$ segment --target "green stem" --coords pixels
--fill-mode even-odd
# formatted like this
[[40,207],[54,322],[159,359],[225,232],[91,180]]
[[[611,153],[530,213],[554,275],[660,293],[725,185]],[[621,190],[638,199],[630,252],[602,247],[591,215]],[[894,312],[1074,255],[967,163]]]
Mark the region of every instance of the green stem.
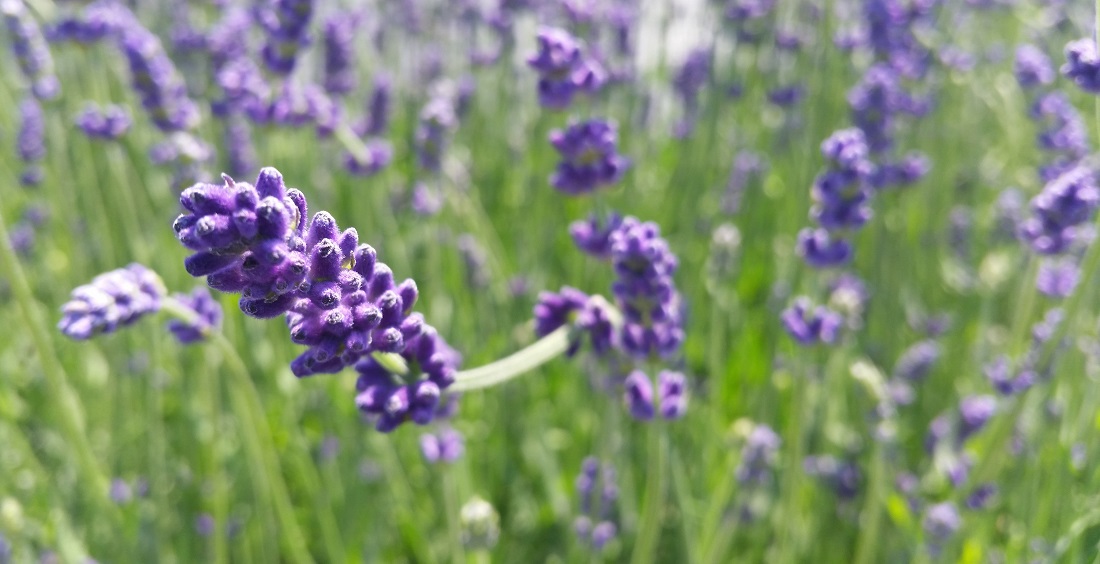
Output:
[[108,499],[108,482],[84,432],[83,411],[80,400],[71,387],[64,369],[59,360],[39,308],[18,258],[11,244],[6,223],[0,213],[0,265],[7,274],[14,297],[38,354],[49,392],[49,397],[54,400],[55,415],[60,420],[61,430],[69,446],[75,453],[85,487],[104,513],[115,523],[119,517],[117,509]]
[[540,366],[565,352],[569,347],[571,327],[563,326],[525,348],[501,360],[476,368],[459,372],[456,376],[455,382],[447,389],[452,392],[463,392],[487,388],[508,381]]
[[860,517],[861,523],[859,539],[857,546],[855,562],[861,564],[873,562],[876,554],[882,518],[882,503],[884,495],[885,477],[885,463],[882,443],[875,442],[871,468],[869,474],[869,484],[868,497],[862,513]]
[[466,559],[464,548],[462,543],[461,530],[459,522],[458,490],[454,474],[455,468],[449,466],[442,471],[442,484],[447,527],[452,546],[452,560],[457,564],[462,564]]
[[230,342],[221,332],[212,332],[211,339],[221,352],[228,366],[231,377],[230,386],[230,398],[237,413],[243,417],[241,428],[244,434],[243,443],[254,478],[261,481],[266,487],[261,486],[269,497],[280,526],[279,537],[286,552],[286,558],[293,562],[312,562],[305,538],[294,516],[288,489],[281,473],[275,444],[257,392],[251,380],[247,367]]
[[631,560],[632,564],[649,564],[655,561],[659,545],[662,515],[664,507],[665,491],[664,471],[667,463],[666,458],[667,443],[664,426],[658,421],[649,422],[649,434],[646,493],[641,521],[636,535],[634,549]]

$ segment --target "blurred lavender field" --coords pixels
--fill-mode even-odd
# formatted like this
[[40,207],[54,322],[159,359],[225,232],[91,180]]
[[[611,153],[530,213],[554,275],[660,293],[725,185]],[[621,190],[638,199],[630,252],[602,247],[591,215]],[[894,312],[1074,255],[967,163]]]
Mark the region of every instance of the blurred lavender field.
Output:
[[1100,560],[1100,340],[1097,143],[1100,126],[1100,56],[1094,37],[1100,9],[1088,1],[1044,0],[235,0],[179,2],[0,0],[7,54],[0,59],[0,317],[8,326],[0,335],[0,562],[1078,562]]

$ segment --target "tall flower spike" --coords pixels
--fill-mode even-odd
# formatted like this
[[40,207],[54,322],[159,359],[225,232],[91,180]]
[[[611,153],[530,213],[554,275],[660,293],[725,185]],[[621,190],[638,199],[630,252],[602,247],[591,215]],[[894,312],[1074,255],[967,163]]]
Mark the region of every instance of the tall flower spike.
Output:
[[89,138],[105,140],[117,140],[129,130],[132,123],[129,113],[120,105],[109,105],[103,108],[92,105],[88,105],[75,119],[76,124]]
[[216,329],[221,325],[222,317],[221,307],[205,287],[197,287],[189,294],[176,294],[172,296],[178,304],[185,307],[194,313],[194,318],[190,320],[173,320],[168,323],[168,328],[181,344],[192,344],[204,340],[211,331]]
[[41,100],[49,100],[55,98],[60,90],[60,84],[54,72],[52,57],[46,39],[37,23],[25,7],[23,0],[0,0],[0,14],[2,14],[12,42],[12,47],[24,76],[30,83],[33,94]]
[[261,21],[268,34],[262,53],[264,63],[271,72],[283,76],[290,75],[295,68],[300,50],[307,40],[306,35],[308,26],[313,13],[313,0],[273,0],[272,5],[263,13]]
[[20,104],[20,127],[17,140],[18,153],[25,166],[24,172],[21,176],[21,183],[25,186],[36,186],[42,181],[42,173],[38,164],[45,156],[46,151],[45,140],[45,125],[41,106],[35,98],[27,97]]
[[73,290],[69,301],[62,308],[62,317],[57,326],[67,336],[76,340],[85,340],[100,334],[112,333],[121,327],[131,324],[147,314],[157,312],[166,293],[162,281],[155,273],[141,265],[135,263],[126,267],[98,275],[89,284],[80,286]]
[[323,86],[330,95],[342,95],[347,94],[354,90],[356,83],[354,53],[354,41],[357,22],[353,15],[346,13],[338,13],[325,20],[323,29],[324,51],[324,73]]
[[840,315],[823,306],[814,307],[807,297],[798,297],[791,306],[782,312],[781,320],[788,334],[801,345],[830,344],[836,340],[843,320]]
[[144,27],[131,15],[127,24],[119,29],[118,43],[128,62],[133,86],[143,106],[155,125],[166,133],[189,130],[197,125],[200,117],[198,107],[188,96],[186,85],[171,60],[165,52],[158,37]]
[[655,356],[668,357],[678,352],[684,339],[682,324],[681,301],[673,276],[678,266],[678,261],[671,251],[666,240],[661,237],[659,227],[654,223],[641,221],[628,216],[609,237],[611,260],[616,276],[612,289],[616,304],[622,312],[624,321],[620,333],[620,344],[626,353],[642,360]]

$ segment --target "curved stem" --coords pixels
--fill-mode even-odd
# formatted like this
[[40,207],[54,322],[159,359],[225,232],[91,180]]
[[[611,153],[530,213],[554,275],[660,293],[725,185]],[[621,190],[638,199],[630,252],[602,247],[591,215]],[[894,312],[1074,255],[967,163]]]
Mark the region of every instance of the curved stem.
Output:
[[455,381],[447,390],[454,392],[463,392],[486,388],[508,381],[542,365],[569,350],[571,327],[563,326],[523,349],[501,360],[476,368],[456,373]]
[[634,549],[631,560],[632,564],[649,564],[655,561],[658,548],[661,529],[661,520],[664,507],[665,487],[664,471],[666,464],[666,453],[667,447],[664,427],[660,421],[654,421],[650,423],[649,435],[646,491],[642,517],[635,539]]

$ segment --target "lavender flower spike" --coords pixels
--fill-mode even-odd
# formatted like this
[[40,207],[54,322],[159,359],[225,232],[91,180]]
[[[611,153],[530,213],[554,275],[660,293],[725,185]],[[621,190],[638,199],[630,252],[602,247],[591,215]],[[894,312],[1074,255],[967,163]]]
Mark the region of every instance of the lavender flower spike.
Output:
[[556,130],[550,133],[550,142],[563,158],[556,171],[550,180],[552,186],[565,194],[576,195],[589,193],[600,187],[616,183],[628,167],[629,161],[617,153],[617,132],[614,124],[603,120],[590,120],[583,122],[570,124],[566,130]]
[[161,130],[167,133],[192,129],[197,125],[200,117],[197,106],[188,96],[185,83],[156,36],[131,17],[129,22],[121,28],[118,42],[126,57],[129,65],[133,86],[154,124]]
[[1035,252],[1045,255],[1059,254],[1067,250],[1077,237],[1078,226],[1088,221],[1100,203],[1100,188],[1097,187],[1094,172],[1082,166],[1078,166],[1064,173],[1046,185],[1040,193],[1030,202],[1034,215],[1021,225],[1021,237],[1028,242]]
[[1100,54],[1098,54],[1095,41],[1089,37],[1069,42],[1065,48],[1066,63],[1061,67],[1061,72],[1075,83],[1084,91],[1095,94],[1100,94]]
[[45,139],[45,125],[41,106],[35,98],[28,97],[21,102],[19,107],[21,120],[17,141],[18,154],[26,167],[21,177],[21,183],[25,186],[36,186],[42,181],[42,173],[37,163],[44,158],[46,152]]
[[339,13],[326,19],[324,26],[324,75],[323,86],[330,95],[342,95],[347,94],[354,90],[356,83],[354,59],[354,45],[355,29],[357,22],[354,16],[344,13]]
[[194,313],[194,317],[189,320],[173,320],[168,323],[168,328],[181,344],[192,344],[204,340],[210,331],[217,329],[221,325],[222,317],[222,308],[205,287],[197,287],[189,294],[176,294],[171,297],[180,305],[185,307]]
[[679,262],[671,251],[666,240],[661,237],[659,227],[653,222],[644,222],[628,216],[610,236],[611,261],[617,278],[612,287],[616,304],[622,312],[624,321],[620,334],[620,344],[627,354],[642,359],[658,356],[667,357],[678,352],[684,339],[680,298],[673,277]]
[[132,122],[130,115],[121,105],[109,105],[101,109],[93,105],[89,105],[77,116],[75,123],[87,136],[94,139],[109,140],[117,140],[130,129]]
[[90,284],[80,286],[72,291],[70,300],[62,308],[63,315],[57,326],[65,335],[76,340],[85,340],[99,334],[111,333],[124,326],[131,324],[147,314],[158,311],[166,291],[161,280],[154,272],[139,264],[134,263],[126,267],[98,275]]
[[264,63],[271,72],[284,76],[290,75],[295,68],[299,51],[306,42],[306,32],[314,9],[313,0],[273,0],[272,5],[263,15],[261,20],[268,34],[267,40],[262,51]]
[[12,48],[24,75],[30,83],[34,96],[42,100],[54,99],[60,91],[60,84],[54,72],[51,54],[45,37],[33,17],[27,10],[22,0],[0,0],[0,13],[3,17],[12,42]]
[[823,344],[832,344],[836,339],[843,320],[840,315],[823,306],[814,307],[807,297],[799,297],[791,306],[782,312],[781,320],[788,334],[800,344],[804,345]]
[[658,392],[660,413],[665,419],[672,420],[681,418],[686,412],[688,400],[686,379],[682,373],[670,371],[661,371],[658,375]]

